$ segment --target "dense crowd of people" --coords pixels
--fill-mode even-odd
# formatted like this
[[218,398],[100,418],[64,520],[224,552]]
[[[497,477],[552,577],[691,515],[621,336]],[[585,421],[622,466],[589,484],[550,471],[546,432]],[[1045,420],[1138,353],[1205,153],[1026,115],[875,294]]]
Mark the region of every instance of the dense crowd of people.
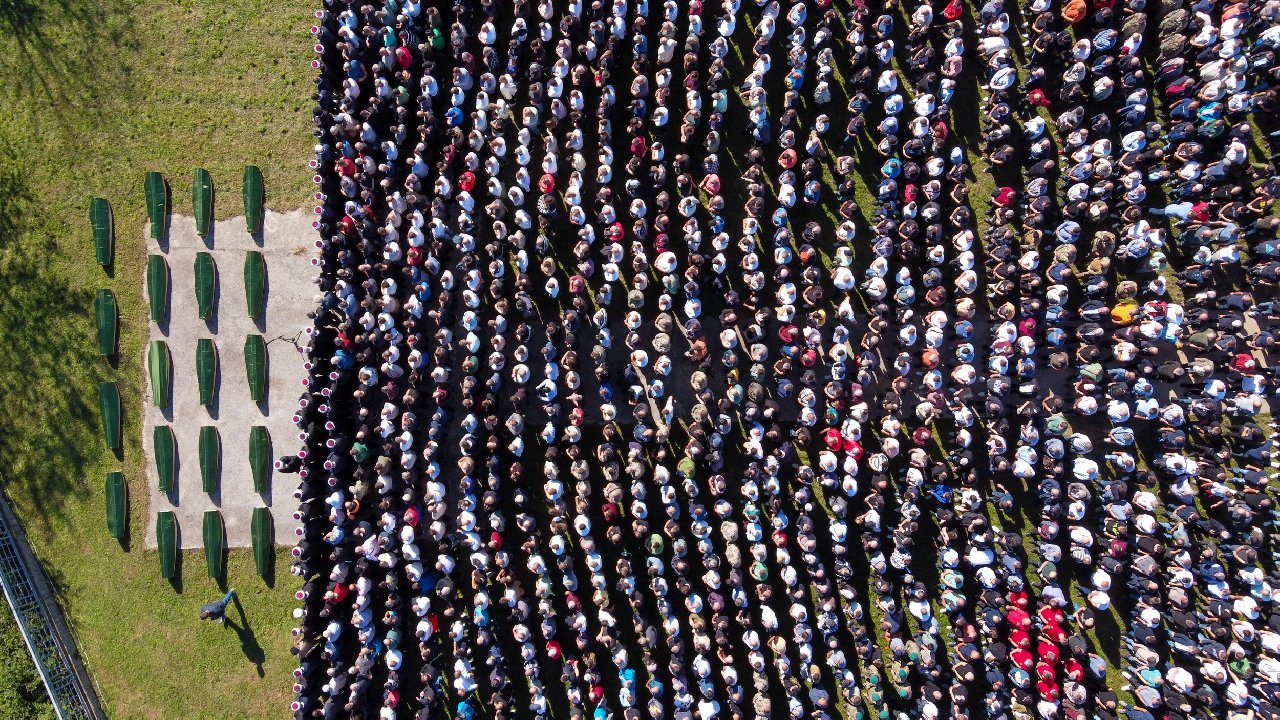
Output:
[[1268,149],[1280,134],[1280,0],[984,0],[799,0],[570,0],[326,2],[315,23],[318,295],[297,417],[302,449],[276,465],[299,476],[295,716],[299,718],[1031,718],[1280,718],[1280,616],[1272,446],[1280,178]]

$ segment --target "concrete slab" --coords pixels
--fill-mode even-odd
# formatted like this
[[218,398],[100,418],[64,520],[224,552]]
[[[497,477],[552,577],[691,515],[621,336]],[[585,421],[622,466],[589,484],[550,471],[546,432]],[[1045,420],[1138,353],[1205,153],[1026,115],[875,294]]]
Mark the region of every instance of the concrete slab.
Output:
[[[149,391],[143,393],[143,442],[150,495],[150,507],[145,546],[156,548],[154,516],[158,511],[173,510],[177,516],[182,548],[202,548],[201,523],[205,510],[221,509],[229,547],[251,547],[250,522],[254,507],[271,507],[277,542],[291,545],[297,524],[292,517],[297,476],[272,473],[266,492],[254,492],[247,444],[252,425],[266,425],[272,439],[272,458],[298,451],[298,432],[291,421],[305,372],[297,343],[313,304],[317,268],[311,264],[313,235],[310,216],[299,210],[288,214],[265,213],[263,234],[256,238],[248,234],[243,216],[216,223],[210,238],[197,236],[193,218],[172,215],[167,236],[161,243],[146,235],[148,251],[165,255],[171,274],[170,306],[166,325],[151,324],[151,338],[167,341],[173,359],[172,408],[161,409],[152,404]],[[268,345],[268,395],[260,405],[250,399],[243,354],[244,341],[249,334],[262,334]],[[263,252],[267,269],[265,317],[256,322],[248,317],[243,275],[245,256],[249,249]],[[198,451],[199,429],[206,424],[217,427],[222,441],[220,487],[212,495],[202,491]],[[215,317],[207,321],[199,319],[194,286],[194,261],[197,251],[211,252],[217,269]],[[174,492],[161,494],[153,456],[153,428],[163,423],[171,426],[177,442]],[[197,339],[212,338],[217,348],[219,369],[214,402],[207,408],[200,404],[195,364]]]

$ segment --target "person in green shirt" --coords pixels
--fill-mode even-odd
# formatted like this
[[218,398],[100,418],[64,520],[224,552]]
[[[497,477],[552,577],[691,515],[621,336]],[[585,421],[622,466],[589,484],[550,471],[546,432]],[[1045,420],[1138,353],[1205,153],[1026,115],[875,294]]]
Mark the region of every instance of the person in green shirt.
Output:
[[1046,423],[1046,432],[1051,435],[1068,436],[1072,433],[1072,428],[1069,422],[1063,415],[1055,413],[1047,418]]
[[677,463],[677,470],[680,475],[684,477],[692,477],[694,474],[696,469],[696,465],[693,459],[686,455]]
[[1237,679],[1244,682],[1248,682],[1252,673],[1252,663],[1241,648],[1236,648],[1231,653],[1231,657],[1228,663],[1228,671]]
[[664,548],[664,541],[658,534],[651,534],[647,544],[649,553],[652,555],[656,555],[661,554]]

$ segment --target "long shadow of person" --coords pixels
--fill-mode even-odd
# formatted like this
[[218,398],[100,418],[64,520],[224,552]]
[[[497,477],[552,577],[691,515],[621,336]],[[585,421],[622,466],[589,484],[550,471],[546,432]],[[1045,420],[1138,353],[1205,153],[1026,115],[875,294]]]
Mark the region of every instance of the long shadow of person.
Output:
[[225,617],[225,624],[236,632],[241,643],[242,651],[249,660],[256,665],[256,669],[260,678],[265,676],[263,665],[265,658],[265,653],[258,641],[255,634],[251,628],[238,595],[233,597],[233,601],[240,620],[239,625],[229,617]]

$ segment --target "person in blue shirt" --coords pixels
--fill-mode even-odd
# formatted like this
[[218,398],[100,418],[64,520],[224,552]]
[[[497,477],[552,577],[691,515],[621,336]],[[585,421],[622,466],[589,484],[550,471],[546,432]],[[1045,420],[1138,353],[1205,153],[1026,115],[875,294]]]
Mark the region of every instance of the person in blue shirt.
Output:
[[208,603],[201,608],[199,616],[201,620],[211,620],[225,625],[226,621],[225,613],[227,606],[232,599],[236,597],[236,591],[232,587],[221,600]]

